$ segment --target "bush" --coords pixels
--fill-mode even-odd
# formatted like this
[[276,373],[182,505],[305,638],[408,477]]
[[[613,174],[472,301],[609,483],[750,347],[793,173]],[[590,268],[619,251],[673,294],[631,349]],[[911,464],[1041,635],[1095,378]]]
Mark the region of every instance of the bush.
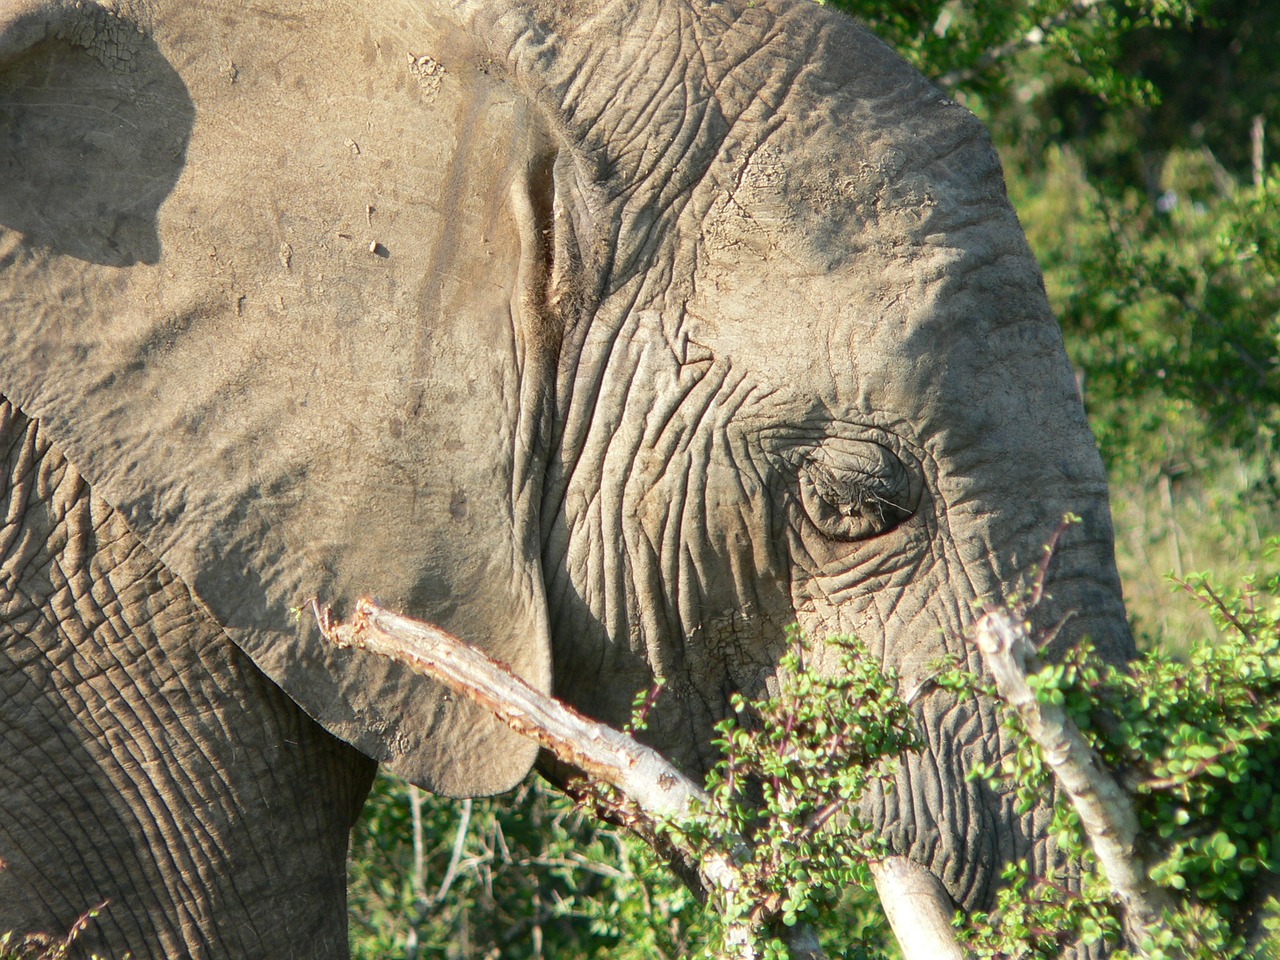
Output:
[[[1039,704],[1063,707],[1103,765],[1122,786],[1138,822],[1140,867],[1174,905],[1164,917],[1162,939],[1135,944],[1136,955],[1156,960],[1237,960],[1258,955],[1280,874],[1280,739],[1272,735],[1280,716],[1280,574],[1247,578],[1239,589],[1227,593],[1201,574],[1180,586],[1209,611],[1220,632],[1210,640],[1192,643],[1188,660],[1156,651],[1123,668],[1103,662],[1085,642],[1059,662],[1042,666],[1028,678]],[[1033,746],[1019,710],[1004,711],[1004,721],[1021,748],[997,769],[973,772],[1014,793],[1022,810],[1054,797],[1053,835],[1058,846],[1084,874],[1081,890],[1073,891],[1065,876],[1031,877],[1024,863],[1009,869],[996,913],[968,918],[968,937],[978,957],[1054,958],[1069,939],[1120,941],[1125,908],[1107,883],[1079,814],[1038,747]],[[954,674],[946,682],[960,688],[995,696],[994,685]],[[1280,549],[1278,540],[1267,557],[1271,560]],[[1116,960],[1132,955],[1118,950]]]
[[354,960],[382,960],[387,957],[484,958],[522,960],[533,957],[677,960],[689,956],[701,933],[689,908],[698,906],[694,898],[641,843],[617,828],[597,822],[562,795],[532,778],[510,795],[472,801],[452,801],[427,795],[401,780],[381,774],[353,838],[350,871],[351,946]]

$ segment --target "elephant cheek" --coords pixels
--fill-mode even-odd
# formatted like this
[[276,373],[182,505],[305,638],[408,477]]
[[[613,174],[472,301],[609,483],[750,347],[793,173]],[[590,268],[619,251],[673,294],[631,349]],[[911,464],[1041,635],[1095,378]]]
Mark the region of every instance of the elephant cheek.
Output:
[[[811,637],[853,633],[899,677],[899,692],[910,703],[924,742],[922,749],[903,758],[895,776],[866,800],[862,813],[895,852],[921,864],[940,879],[957,904],[967,910],[991,908],[1005,863],[1025,858],[1038,876],[1064,865],[1047,836],[1049,804],[1019,814],[1009,793],[968,777],[976,765],[989,765],[1019,748],[1002,728],[991,703],[937,688],[931,681],[946,656],[978,673],[982,663],[968,638],[974,608],[1027,586],[1020,556],[1034,556],[1032,544],[1043,545],[1053,528],[1027,535],[1025,548],[1000,557],[983,550],[980,562],[968,562],[946,546],[924,517],[896,535],[898,550],[874,553],[866,546],[822,557],[813,545],[803,555],[828,560],[826,576],[815,573],[794,583],[799,623]],[[1055,556],[1043,603],[1034,618],[1047,627],[1067,619],[1055,645],[1069,645],[1087,633],[1110,655],[1122,659],[1131,648],[1110,558],[1109,526],[1086,517],[1083,531],[1066,542]],[[985,539],[1015,541],[996,532]]]

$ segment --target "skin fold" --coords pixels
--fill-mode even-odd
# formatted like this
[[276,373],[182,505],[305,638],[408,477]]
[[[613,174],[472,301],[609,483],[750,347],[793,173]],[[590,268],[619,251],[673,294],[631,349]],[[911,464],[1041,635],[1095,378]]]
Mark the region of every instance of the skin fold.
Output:
[[1103,473],[1038,270],[1005,194],[999,163],[981,126],[848,18],[807,2],[380,2],[71,4],[0,0],[0,689],[0,928],[64,930],[88,907],[110,900],[85,949],[138,956],[345,956],[343,855],[376,760],[434,791],[469,796],[506,790],[531,768],[535,749],[427,682],[358,652],[328,650],[299,609],[313,596],[345,608],[362,593],[460,634],[594,717],[621,724],[637,691],[666,679],[646,736],[691,773],[713,763],[709,734],[735,693],[767,690],[790,623],[816,637],[854,632],[902,675],[928,745],[868,809],[897,851],[928,868],[962,907],[986,906],[1010,857],[1050,863],[1040,811],[1023,816],[964,771],[1007,750],[986,703],[960,702],[928,682],[944,653],[978,666],[964,635],[977,610],[1024,590],[1064,512],[1080,515],[1055,556],[1039,623],[1065,622],[1058,649],[1088,633],[1110,657],[1130,657]]

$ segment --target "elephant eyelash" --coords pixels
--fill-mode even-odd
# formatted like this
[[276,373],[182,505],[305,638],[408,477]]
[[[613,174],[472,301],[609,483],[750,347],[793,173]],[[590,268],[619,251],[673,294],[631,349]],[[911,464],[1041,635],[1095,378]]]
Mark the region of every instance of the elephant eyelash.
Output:
[[[883,518],[886,511],[893,511],[902,516],[909,515],[910,511],[905,507],[884,496],[878,494],[865,483],[854,480],[842,486],[834,481],[819,485],[821,491],[831,503],[841,506],[848,505],[860,511],[870,506]],[[827,477],[832,476],[827,471]]]
[[800,503],[811,523],[827,538],[839,541],[853,541],[867,539],[889,531],[913,514],[914,508],[911,478],[905,465],[887,449],[877,444],[863,443],[844,453],[845,467],[808,458],[799,468]]

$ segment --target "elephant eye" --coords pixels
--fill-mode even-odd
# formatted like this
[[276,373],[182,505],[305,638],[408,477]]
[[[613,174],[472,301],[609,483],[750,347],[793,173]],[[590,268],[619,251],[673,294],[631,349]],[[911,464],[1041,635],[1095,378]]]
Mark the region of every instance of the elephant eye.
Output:
[[890,531],[914,512],[918,492],[913,490],[912,475],[899,458],[886,448],[876,443],[846,441],[837,445],[824,445],[803,462],[799,471],[799,488],[801,504],[809,519],[825,537],[839,541],[855,541],[869,538]]

